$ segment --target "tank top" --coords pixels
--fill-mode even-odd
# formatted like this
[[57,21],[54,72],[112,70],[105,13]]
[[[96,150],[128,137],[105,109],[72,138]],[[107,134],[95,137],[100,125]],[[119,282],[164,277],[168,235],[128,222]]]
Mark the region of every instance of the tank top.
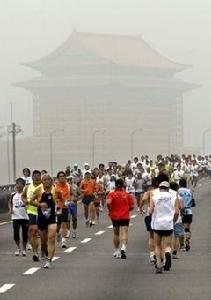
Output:
[[27,215],[25,204],[22,199],[22,193],[15,193],[13,194],[12,195],[12,199],[11,204],[12,210],[11,219],[14,220],[29,220],[28,213]]
[[48,208],[44,208],[38,207],[38,221],[48,220],[52,222],[55,222],[56,212],[55,213],[56,208],[55,199],[55,188],[52,188],[52,189],[50,193],[45,192],[43,188],[41,190],[41,194],[40,203],[47,203]]
[[175,204],[177,196],[176,192],[172,190],[168,191],[169,192],[160,191],[160,189],[156,189],[153,193],[152,195],[152,199],[154,203],[154,211],[152,215],[151,227],[155,230],[173,230],[173,226],[174,226],[173,222],[175,211]]
[[[32,199],[34,191],[39,187],[40,187],[40,185],[35,187],[32,182],[28,187],[27,190],[27,200],[28,202]],[[38,216],[37,215],[37,207],[34,206],[30,204],[28,204],[27,207],[27,213],[30,214]]]

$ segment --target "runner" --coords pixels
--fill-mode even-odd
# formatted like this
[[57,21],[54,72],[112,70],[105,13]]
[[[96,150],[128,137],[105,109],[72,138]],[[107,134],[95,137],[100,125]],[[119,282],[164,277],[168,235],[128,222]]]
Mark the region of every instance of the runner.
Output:
[[[159,184],[157,179],[156,177],[152,179],[152,185],[147,192],[144,193],[142,199],[141,197],[140,206],[140,212],[143,217],[145,215],[144,221],[145,223],[147,232],[149,232],[148,242],[149,250],[149,259],[150,263],[155,263],[155,255],[154,238],[153,231],[151,227],[151,215],[149,214],[150,204],[150,198],[153,191],[157,189]],[[144,205],[147,205],[147,211],[146,211],[143,209]]]
[[8,203],[9,211],[13,224],[13,232],[14,240],[17,246],[17,250],[16,250],[14,255],[19,256],[21,252],[20,243],[20,227],[22,230],[22,255],[26,257],[26,246],[28,239],[28,228],[29,218],[26,211],[26,207],[27,201],[22,198],[22,195],[25,184],[25,182],[22,178],[18,178],[16,181],[16,192],[12,194]]
[[179,183],[180,187],[178,192],[183,201],[184,209],[183,208],[182,222],[184,226],[185,236],[185,248],[187,252],[188,250],[189,252],[190,248],[191,230],[190,229],[193,217],[192,216],[192,211],[193,199],[192,195],[191,190],[187,188],[187,183],[186,179],[181,179]]
[[[181,197],[179,195],[179,215],[174,225],[174,238],[173,245],[172,258],[177,260],[178,256],[177,254],[179,249],[183,249],[184,245],[184,227],[182,223],[182,217],[181,217],[183,206],[183,201]],[[175,191],[178,192],[179,188],[179,185],[175,182],[171,182],[170,184],[170,188]]]
[[[174,221],[177,221],[179,211],[178,206],[178,199],[176,191],[170,191],[170,183],[163,181],[165,182],[160,183],[159,188],[152,193],[150,201],[150,207],[149,212],[152,216],[151,226],[154,232],[155,253],[156,257],[156,273],[162,273],[164,266],[164,270],[169,271],[171,267],[171,246],[173,229]],[[165,254],[165,263],[163,267],[162,260],[162,249]]]
[[91,173],[88,171],[87,171],[84,176],[84,178],[81,183],[80,188],[83,198],[82,197],[82,202],[84,205],[84,210],[85,222],[86,226],[90,225],[90,227],[95,224],[95,216],[96,212],[94,204],[95,195],[94,197],[95,189],[95,183],[93,179],[91,177]]
[[[121,178],[116,181],[116,187],[115,191],[108,194],[106,202],[110,217],[112,221],[113,225],[113,229],[114,237],[113,241],[114,243],[115,251],[112,255],[116,258],[126,259],[126,249],[128,241],[128,228],[130,220],[130,211],[134,209],[134,204],[132,196],[128,193],[124,191],[124,182]],[[120,230],[121,232],[121,249],[120,246]]]
[[[70,177],[67,178],[69,184],[70,184],[72,196],[68,204],[69,217],[70,216],[72,220],[72,238],[76,238],[77,236],[77,203],[79,199],[80,194],[80,190],[78,186],[78,179],[79,178],[70,176]],[[70,220],[69,221],[70,223]]]
[[46,173],[42,178],[42,185],[35,190],[32,199],[31,204],[38,207],[38,227],[40,231],[41,242],[41,246],[42,254],[46,256],[44,261],[43,268],[52,268],[52,259],[55,253],[55,249],[56,227],[57,227],[56,222],[56,200],[62,201],[61,193],[60,195],[53,186],[53,179]]
[[61,233],[62,238],[61,245],[62,248],[66,248],[66,238],[68,230],[68,224],[67,226],[68,220],[68,201],[70,201],[71,197],[71,189],[69,183],[67,183],[65,175],[65,172],[61,171],[60,170],[57,174],[57,181],[55,184],[56,191],[61,194],[62,198],[62,200],[58,202],[57,202],[56,206],[57,210],[57,219],[58,229],[57,231],[59,235]]
[[41,182],[41,172],[37,170],[34,170],[32,174],[32,183],[29,185],[25,187],[22,197],[25,202],[27,199],[27,203],[28,203],[26,207],[29,218],[29,225],[28,236],[29,242],[32,248],[33,254],[33,261],[39,261],[38,251],[39,243],[38,237],[39,233],[37,223],[37,208],[29,203],[32,199],[33,194],[36,188],[40,186]]

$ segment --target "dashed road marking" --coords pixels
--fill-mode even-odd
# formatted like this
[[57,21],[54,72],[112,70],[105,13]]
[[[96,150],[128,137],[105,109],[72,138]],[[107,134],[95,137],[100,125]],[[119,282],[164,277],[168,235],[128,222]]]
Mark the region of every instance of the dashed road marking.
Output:
[[130,223],[129,226],[133,226],[133,223]]
[[63,252],[67,253],[70,253],[77,249],[77,247],[70,247]]
[[103,230],[101,231],[99,231],[94,234],[97,235],[101,235],[106,232]]
[[113,225],[110,225],[106,228],[113,229]]
[[56,261],[57,260],[61,258],[59,257],[53,257],[52,261]]
[[22,274],[26,275],[31,275],[38,271],[38,270],[42,268],[39,267],[34,267],[27,270],[27,271]]
[[132,219],[136,218],[137,215],[134,214],[133,216],[132,214],[130,218]]
[[4,293],[8,290],[12,288],[15,284],[5,284],[1,287],[0,288],[0,293]]
[[92,238],[86,238],[80,242],[83,244],[88,243],[91,239]]

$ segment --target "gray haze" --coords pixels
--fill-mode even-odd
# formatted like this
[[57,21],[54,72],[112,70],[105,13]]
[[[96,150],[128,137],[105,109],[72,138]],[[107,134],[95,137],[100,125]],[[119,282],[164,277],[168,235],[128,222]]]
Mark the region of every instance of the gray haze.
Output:
[[[26,137],[32,134],[32,95],[27,91],[11,86],[11,83],[29,79],[38,73],[21,65],[21,62],[26,62],[41,58],[51,52],[63,42],[71,33],[73,29],[83,32],[108,33],[134,35],[140,34],[152,47],[175,62],[192,65],[192,68],[176,76],[188,82],[200,84],[201,88],[196,89],[184,95],[184,138],[185,146],[201,147],[202,133],[205,129],[211,127],[210,111],[211,107],[210,101],[211,91],[210,79],[211,63],[210,55],[211,51],[211,2],[206,0],[74,0],[0,0],[0,102],[1,106],[0,117],[0,125],[4,125],[10,122],[10,103],[13,102],[13,118],[24,130]],[[207,141],[207,150],[211,151],[211,142]]]

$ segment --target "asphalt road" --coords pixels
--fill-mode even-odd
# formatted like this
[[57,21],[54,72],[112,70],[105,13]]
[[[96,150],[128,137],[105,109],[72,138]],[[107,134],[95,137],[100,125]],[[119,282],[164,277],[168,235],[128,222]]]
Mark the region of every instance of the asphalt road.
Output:
[[[107,227],[111,224],[105,212],[101,215],[100,224],[90,228],[85,228],[81,208],[78,229],[79,235],[77,239],[68,241],[68,247],[76,247],[73,252],[67,253],[57,245],[56,258],[53,269],[48,270],[42,269],[40,262],[36,263],[32,262],[31,254],[28,250],[27,257],[14,257],[15,246],[12,237],[12,229],[11,224],[0,225],[0,299],[41,300],[45,299],[58,300],[74,299],[84,300],[88,299],[97,300],[137,299],[148,300],[180,299],[185,300],[204,299],[211,300],[211,208],[210,204],[211,192],[211,183],[204,182],[196,191],[195,196],[197,205],[194,211],[194,220],[192,228],[192,238],[191,251],[187,253],[179,253],[179,259],[173,261],[172,271],[161,274],[154,274],[154,267],[148,263],[147,236],[143,222],[143,218],[135,211],[131,214],[136,216],[130,221],[134,224],[130,228],[129,235],[128,256],[127,260],[115,260],[112,256],[113,251],[112,240],[112,229]],[[30,275],[23,274],[31,268],[40,268]],[[15,284],[8,287],[4,284]]]

